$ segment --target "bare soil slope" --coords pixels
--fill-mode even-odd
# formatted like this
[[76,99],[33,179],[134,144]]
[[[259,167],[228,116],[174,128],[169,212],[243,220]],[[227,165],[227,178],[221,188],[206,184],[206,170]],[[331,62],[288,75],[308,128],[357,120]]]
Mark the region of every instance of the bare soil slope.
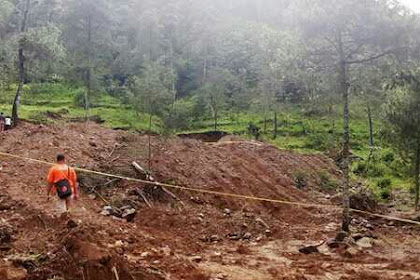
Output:
[[[333,237],[338,230],[340,213],[334,210],[296,207],[278,204],[229,199],[224,197],[172,190],[182,202],[160,193],[154,194],[153,187],[81,173],[84,194],[72,212],[69,221],[52,217],[53,205],[45,196],[45,176],[49,166],[8,158],[0,158],[4,170],[0,174],[0,254],[3,260],[0,264],[0,276],[16,279],[9,275],[27,272],[30,279],[200,279],[420,279],[419,252],[415,249],[420,241],[417,228],[357,218],[353,224],[353,229],[364,237],[370,236],[365,247],[356,246],[351,252],[320,247],[320,254],[304,255],[297,250],[304,245],[316,244]],[[152,137],[152,170],[159,181],[197,188],[283,200],[327,204],[331,203],[319,189],[326,174],[333,180],[339,180],[339,174],[331,160],[319,155],[302,155],[280,150],[262,143],[242,141],[209,143],[185,139],[163,139]],[[64,152],[70,157],[69,162],[75,166],[132,177],[140,176],[131,166],[133,160],[147,168],[147,136],[109,130],[95,124],[65,124],[53,127],[22,123],[19,128],[0,135],[0,151],[52,162],[57,153]],[[108,204],[119,207],[129,204],[137,208],[137,214],[132,222],[100,214],[103,206]],[[138,189],[147,191],[153,208],[148,207],[136,193]],[[296,184],[301,175],[305,173],[304,184]],[[102,195],[87,195],[93,188]]]

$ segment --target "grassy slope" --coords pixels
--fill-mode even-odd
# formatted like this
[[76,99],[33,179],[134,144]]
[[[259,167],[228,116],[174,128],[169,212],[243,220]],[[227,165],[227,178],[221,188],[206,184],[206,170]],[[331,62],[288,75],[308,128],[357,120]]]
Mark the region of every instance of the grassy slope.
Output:
[[[245,114],[227,115],[219,121],[219,129],[231,133],[250,137],[247,132],[248,123],[255,123],[261,130],[263,139],[281,148],[290,149],[302,152],[323,152],[327,150],[338,149],[342,128],[342,121],[338,115],[328,117],[322,116],[305,116],[299,108],[292,108],[278,116],[278,138],[273,139],[273,119],[268,118],[266,129],[264,134],[264,118],[257,114]],[[76,105],[75,98],[81,94],[81,90],[61,85],[46,85],[33,88],[25,88],[22,98],[22,104],[20,112],[20,116],[25,119],[44,123],[53,121],[45,116],[47,112],[58,112],[64,109],[68,111],[67,118],[85,117],[85,112],[81,107]],[[142,130],[148,130],[148,116],[136,113],[130,106],[121,104],[119,100],[110,96],[102,96],[93,102],[94,106],[88,114],[98,116],[105,121],[106,127]],[[395,170],[402,167],[383,160],[384,156],[393,152],[388,148],[376,150],[374,154],[374,166],[368,168],[376,170],[365,176],[352,176],[358,180],[362,180],[373,188],[379,196],[384,191],[377,187],[378,182],[385,178],[390,179],[393,188],[404,188],[409,185],[406,177],[397,175]],[[369,157],[370,151],[368,144],[368,132],[367,121],[362,114],[353,112],[351,127],[351,133],[353,153],[362,159],[352,165],[354,170]],[[12,101],[14,96],[14,89],[0,91],[0,110],[6,113],[10,113]],[[214,129],[212,120],[207,120],[194,123],[193,127],[189,130],[183,132],[200,132]],[[380,122],[375,122],[375,138],[377,142],[381,143],[379,130]],[[159,131],[158,125],[154,124],[152,130]]]
[[[60,84],[55,86],[45,86],[34,89],[26,88],[21,98],[20,117],[29,121],[44,122],[51,122],[52,120],[46,117],[46,112],[51,112],[56,113],[65,110],[69,112],[62,117],[69,118],[76,118],[85,117],[85,112],[82,107],[76,105],[75,98],[81,93],[81,89],[74,89]],[[107,127],[114,128],[144,130],[148,130],[148,116],[143,114],[139,114],[129,106],[121,104],[119,100],[108,95],[103,95],[94,101],[92,107],[89,111],[89,116],[97,116],[104,120]],[[14,96],[14,88],[10,88],[12,89],[0,91],[0,110],[6,114],[11,114],[11,106]],[[158,129],[155,124],[151,129],[156,131]]]

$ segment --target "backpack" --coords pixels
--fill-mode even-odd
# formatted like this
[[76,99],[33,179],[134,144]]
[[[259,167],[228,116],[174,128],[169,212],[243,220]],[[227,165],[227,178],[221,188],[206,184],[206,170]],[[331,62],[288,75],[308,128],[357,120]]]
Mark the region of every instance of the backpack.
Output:
[[68,171],[68,178],[64,179],[60,180],[54,184],[56,188],[57,194],[58,195],[60,199],[66,199],[72,195],[72,191],[69,180],[70,174],[70,168],[69,166]]

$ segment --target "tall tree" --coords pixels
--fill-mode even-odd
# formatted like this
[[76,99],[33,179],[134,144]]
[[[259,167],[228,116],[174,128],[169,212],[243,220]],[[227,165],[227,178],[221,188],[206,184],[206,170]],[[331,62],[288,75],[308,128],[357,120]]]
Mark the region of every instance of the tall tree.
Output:
[[[350,122],[349,109],[349,92],[351,84],[352,71],[356,71],[357,67],[391,54],[396,51],[401,49],[401,46],[395,44],[402,44],[406,41],[404,37],[406,34],[404,29],[398,25],[402,13],[400,6],[390,6],[388,1],[379,1],[369,0],[365,1],[351,0],[336,0],[332,2],[325,0],[310,1],[312,9],[305,13],[302,20],[305,38],[309,40],[308,53],[318,64],[318,69],[327,69],[336,68],[337,74],[338,93],[342,96],[343,116],[343,135],[341,168],[343,172],[343,204],[344,208],[342,229],[349,232],[350,218],[349,187],[350,145],[349,126]],[[308,1],[302,1],[303,4],[308,5]]]
[[99,88],[98,78],[99,74],[98,72],[102,65],[106,65],[109,63],[110,53],[111,28],[112,24],[110,13],[109,1],[105,0],[72,0],[67,2],[65,21],[64,39],[70,54],[72,73],[83,81],[84,89],[83,103],[87,118],[90,105],[90,98],[94,90]]

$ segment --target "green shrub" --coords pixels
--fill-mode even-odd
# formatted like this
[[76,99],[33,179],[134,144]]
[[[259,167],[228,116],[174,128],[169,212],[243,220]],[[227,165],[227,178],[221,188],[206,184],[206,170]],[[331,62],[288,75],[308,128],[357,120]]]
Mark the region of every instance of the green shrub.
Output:
[[330,175],[325,171],[323,171],[319,174],[321,182],[321,187],[322,189],[327,191],[329,190],[333,190],[337,189],[338,185],[338,182],[330,177]]
[[165,131],[177,131],[188,130],[191,126],[193,121],[192,114],[195,104],[193,100],[178,100],[174,105],[174,109],[169,112],[166,112],[163,119]]
[[372,163],[368,165],[367,168],[366,176],[369,177],[382,177],[385,173],[386,168],[383,164],[377,163]]
[[382,155],[382,159],[385,163],[389,164],[393,162],[394,162],[395,158],[395,154],[391,151],[388,151]]
[[389,200],[392,196],[392,189],[390,188],[384,188],[386,189],[382,189],[380,194],[382,199],[385,200]]
[[360,176],[364,176],[366,174],[367,168],[367,164],[363,161],[361,161],[356,163],[353,169],[353,173]]
[[384,190],[390,188],[392,184],[392,183],[391,179],[387,178],[382,178],[377,182],[377,186],[381,189]]

